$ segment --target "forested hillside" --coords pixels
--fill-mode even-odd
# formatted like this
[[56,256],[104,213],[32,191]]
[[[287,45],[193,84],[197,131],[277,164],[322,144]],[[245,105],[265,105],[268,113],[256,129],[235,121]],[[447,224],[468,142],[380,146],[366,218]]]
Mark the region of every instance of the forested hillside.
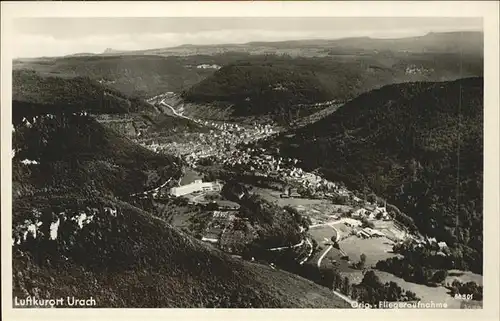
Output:
[[183,97],[189,102],[205,103],[219,102],[236,105],[234,112],[235,116],[248,115],[274,114],[276,113],[287,114],[302,104],[309,105],[318,102],[324,102],[332,99],[332,92],[322,84],[312,71],[287,65],[280,62],[276,66],[271,62],[262,65],[249,62],[225,67],[218,71],[211,77],[194,86],[184,93]]
[[[172,176],[180,175],[180,161],[173,157],[157,155],[103,127],[90,117],[70,114],[14,117],[13,148],[15,152],[13,159],[13,181],[14,193],[36,193],[42,191],[46,194],[58,191],[62,193],[71,190],[81,193],[93,193],[122,196],[141,191],[149,187],[156,187]],[[33,161],[37,164],[22,164],[23,160]]]
[[466,76],[482,76],[482,58],[474,55],[466,56],[455,53],[400,53],[390,51],[357,56],[347,55],[340,55],[332,57],[318,57],[310,58],[272,55],[254,56],[229,64],[182,93],[186,102],[203,105],[217,104],[223,107],[228,105],[233,106],[235,116],[243,115],[248,116],[270,114],[285,122],[291,121],[318,111],[317,103],[332,102],[329,104],[350,100],[362,93],[392,83],[431,80],[452,80]]
[[470,78],[449,82],[421,82],[386,86],[362,95],[348,103],[326,118],[295,131],[292,138],[282,137],[276,141],[265,143],[281,147],[281,153],[301,159],[306,168],[319,168],[326,176],[346,183],[362,192],[365,188],[385,198],[411,217],[421,232],[444,241],[455,248],[457,268],[469,269],[482,273],[483,221],[482,203],[483,161],[483,78]]
[[[193,58],[173,57],[165,57],[150,55],[126,56],[116,54],[111,56],[76,56],[40,59],[31,61],[24,60],[14,61],[14,70],[23,69],[34,70],[42,74],[58,77],[87,77],[95,81],[101,81],[109,87],[133,97],[148,98],[169,91],[180,91],[200,81],[215,71],[211,69],[204,69],[196,68],[197,64],[206,63],[215,63],[211,57],[201,56]],[[230,59],[223,56],[224,60]]]
[[71,78],[67,77],[43,76],[36,72],[31,70],[14,70],[13,75],[13,101],[28,104],[38,109],[46,109],[47,107],[54,111],[58,109],[66,111],[87,111],[88,113],[103,114],[114,114],[138,112],[154,112],[154,107],[137,98],[129,97],[114,89],[105,86],[87,77],[75,77]]
[[36,117],[50,115],[56,116],[69,115],[73,113],[91,115],[106,127],[115,131],[119,134],[134,138],[154,138],[161,134],[165,137],[185,132],[202,131],[207,129],[189,120],[167,115],[164,110],[154,106],[137,97],[130,97],[106,85],[93,80],[87,77],[60,77],[50,76],[29,70],[16,70],[13,74],[13,117],[18,123],[24,117],[32,119]]
[[[97,307],[134,308],[298,308],[348,308],[347,304],[336,297],[329,290],[297,276],[262,265],[238,260],[174,229],[164,221],[125,203],[103,198],[93,198],[77,199],[69,197],[52,197],[48,199],[25,199],[14,203],[14,226],[13,237],[20,241],[13,246],[13,294],[18,296],[53,297],[75,296],[81,298],[94,297]],[[34,238],[31,232],[24,241],[23,234],[29,224],[40,225]]]

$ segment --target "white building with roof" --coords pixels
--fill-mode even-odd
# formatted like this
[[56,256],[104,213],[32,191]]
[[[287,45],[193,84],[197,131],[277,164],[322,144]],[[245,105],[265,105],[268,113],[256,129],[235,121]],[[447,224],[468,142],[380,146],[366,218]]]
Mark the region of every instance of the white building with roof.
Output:
[[449,247],[448,246],[446,242],[442,241],[437,243],[439,244],[438,245],[440,249],[444,249]]
[[372,236],[382,237],[386,235],[382,232],[378,230],[370,228],[366,227],[368,228],[363,229]]
[[357,226],[361,226],[362,224],[362,222],[358,220],[349,218],[343,218],[343,222],[348,226],[352,226],[350,227]]
[[361,218],[365,216],[367,212],[367,210],[363,208],[357,210],[353,213],[352,213],[351,217],[356,218]]
[[371,235],[365,231],[363,230],[359,230],[361,231],[358,231],[356,235],[359,237],[365,238],[369,238]]
[[204,182],[201,180],[195,180],[194,182],[189,184],[177,187],[170,188],[170,194],[177,197],[189,194],[196,192],[204,192],[217,191],[215,192],[221,191],[223,185],[219,182]]

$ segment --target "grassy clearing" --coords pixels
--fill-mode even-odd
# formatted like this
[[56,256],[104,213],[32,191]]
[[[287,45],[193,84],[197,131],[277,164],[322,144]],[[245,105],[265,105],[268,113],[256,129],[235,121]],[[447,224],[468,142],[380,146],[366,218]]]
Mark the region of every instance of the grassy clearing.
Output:
[[380,260],[384,260],[391,257],[395,256],[395,254],[391,253],[392,247],[393,242],[388,239],[384,237],[376,238],[363,239],[356,236],[351,236],[340,241],[340,246],[342,250],[346,252],[350,259],[354,261],[358,261],[361,254],[363,253],[367,256],[366,261],[366,268],[376,264]]
[[318,226],[320,227],[316,227],[310,228],[309,233],[318,244],[321,245],[326,244],[324,243],[330,244],[332,243],[331,238],[336,236],[336,232],[332,227],[328,226]]
[[482,286],[483,284],[483,276],[469,271],[451,270],[448,271],[449,274],[444,283],[451,283],[455,280],[458,280],[463,283],[470,282],[474,282]]
[[460,308],[461,302],[463,300],[454,299],[448,292],[449,290],[443,287],[431,287],[406,281],[391,274],[386,272],[376,271],[377,275],[379,275],[380,279],[384,282],[394,281],[403,288],[410,291],[415,292],[417,296],[421,298],[422,302],[446,303],[449,308]]
[[156,205],[158,209],[158,216],[163,219],[170,223],[171,225],[180,229],[187,228],[190,224],[189,219],[194,216],[198,215],[202,212],[200,208],[193,206],[176,205],[173,201],[163,203],[157,203]]
[[187,168],[186,167],[185,172],[180,182],[180,185],[184,185],[192,183],[196,180],[198,179],[202,179],[202,177],[195,171],[191,169]]
[[271,202],[275,202],[280,206],[290,206],[296,209],[304,216],[310,218],[313,224],[319,224],[332,220],[332,216],[344,213],[352,209],[353,208],[349,206],[332,204],[330,200],[299,198],[280,198],[281,191],[262,188],[254,188],[255,192],[265,199]]
[[342,238],[350,234],[353,229],[353,228],[350,227],[343,223],[338,223],[340,224],[335,224],[335,228],[341,233],[341,236]]
[[402,230],[395,225],[393,221],[387,221],[377,220],[373,222],[375,226],[375,228],[379,230],[385,234],[386,236],[392,240],[402,240],[406,239],[406,232]]

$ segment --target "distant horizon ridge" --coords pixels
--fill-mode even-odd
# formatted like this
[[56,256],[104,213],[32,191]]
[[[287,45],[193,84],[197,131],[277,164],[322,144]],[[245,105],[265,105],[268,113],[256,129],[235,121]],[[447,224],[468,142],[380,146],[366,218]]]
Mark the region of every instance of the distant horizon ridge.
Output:
[[302,38],[283,40],[273,40],[275,41],[266,40],[258,41],[260,40],[242,42],[242,43],[235,42],[231,43],[219,43],[205,44],[187,43],[175,46],[161,47],[138,49],[117,49],[110,47],[98,52],[77,52],[70,54],[55,56],[22,57],[16,57],[12,60],[32,59],[55,58],[59,58],[75,56],[96,55],[127,53],[174,49],[180,48],[199,47],[224,46],[242,46],[256,44],[272,44],[296,42],[317,41],[337,41],[353,39],[382,40],[397,40],[426,37],[432,35],[460,33],[477,33],[484,34],[484,30],[458,30],[456,31],[430,31],[424,34],[417,36],[390,37],[388,38],[383,37],[365,36],[342,37],[338,38]]

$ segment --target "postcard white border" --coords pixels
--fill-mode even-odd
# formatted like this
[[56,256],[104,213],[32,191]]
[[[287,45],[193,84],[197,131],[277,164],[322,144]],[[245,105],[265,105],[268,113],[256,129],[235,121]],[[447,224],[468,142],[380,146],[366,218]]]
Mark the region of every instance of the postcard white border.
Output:
[[[380,1],[271,2],[261,1],[207,2],[87,2],[1,2],[1,73],[2,98],[1,119],[1,165],[2,192],[1,197],[2,223],[2,313],[5,320],[90,320],[118,318],[125,320],[142,318],[164,320],[186,320],[198,319],[219,321],[223,318],[246,320],[271,320],[283,318],[298,320],[317,318],[340,320],[346,319],[355,320],[377,319],[388,320],[432,320],[436,319],[471,320],[499,320],[499,314],[499,205],[499,84],[498,73],[499,69],[498,22],[499,3],[495,1]],[[484,73],[485,93],[484,124],[485,128],[484,171],[484,244],[484,308],[480,310],[354,310],[326,309],[134,309],[56,309],[12,309],[12,301],[8,299],[12,296],[11,236],[11,131],[10,127],[11,109],[12,56],[9,48],[13,40],[10,21],[16,17],[160,17],[175,17],[347,17],[482,17],[484,22],[485,46],[485,64]]]

